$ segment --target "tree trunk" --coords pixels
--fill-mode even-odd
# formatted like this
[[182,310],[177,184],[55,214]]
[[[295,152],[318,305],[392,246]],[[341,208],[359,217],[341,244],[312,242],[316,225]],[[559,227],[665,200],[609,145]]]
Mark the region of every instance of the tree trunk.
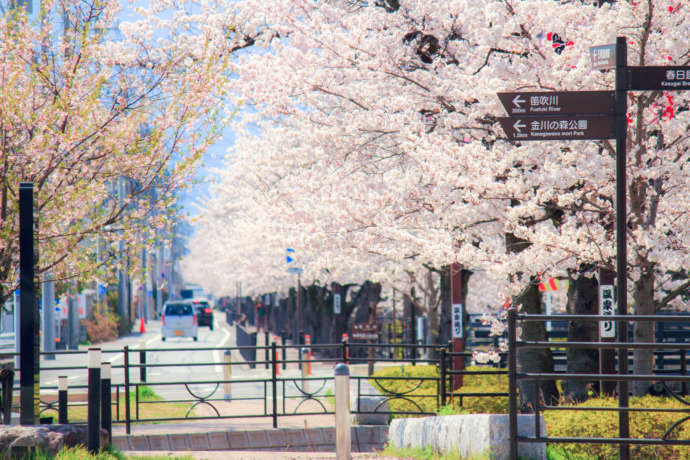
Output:
[[[520,411],[525,414],[534,412],[538,400],[550,405],[558,403],[559,393],[554,380],[541,381],[539,385],[540,394],[538,394],[535,381],[525,380],[518,380],[520,403]],[[550,349],[540,348],[518,348],[517,359],[518,372],[553,372],[554,368],[553,356]],[[522,313],[542,314],[541,297],[537,284],[531,283],[522,296],[516,299],[515,303],[522,306]],[[521,323],[522,331],[521,340],[536,341],[544,341],[548,339],[544,322],[530,321]]]
[[[567,313],[579,315],[598,315],[598,281],[594,278],[590,278],[579,274],[578,277],[570,280],[567,296]],[[578,349],[568,348],[567,353],[567,373],[598,373],[598,349]],[[591,321],[570,321],[568,331],[568,341],[587,342],[596,342],[598,338],[598,323]],[[587,386],[595,383],[578,380],[566,380],[564,384],[564,392],[567,400],[571,402],[581,402],[587,399]]]
[[440,281],[441,311],[439,329],[439,345],[446,345],[451,340],[452,334],[452,316],[451,293],[450,264],[442,267]]
[[[634,293],[635,315],[652,315],[656,313],[654,298],[654,277],[652,268],[643,269],[639,279],[634,283]],[[653,374],[654,350],[646,350],[634,349],[633,370],[633,374],[644,375]],[[635,322],[634,327],[634,342],[654,342],[654,322],[646,321],[644,322]],[[633,382],[632,387],[633,396],[642,396],[648,393],[651,383],[649,382]]]

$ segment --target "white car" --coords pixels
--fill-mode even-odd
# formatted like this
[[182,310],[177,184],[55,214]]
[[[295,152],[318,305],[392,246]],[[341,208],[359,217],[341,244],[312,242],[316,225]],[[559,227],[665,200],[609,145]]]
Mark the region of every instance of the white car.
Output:
[[162,340],[165,341],[167,337],[192,337],[194,341],[198,341],[198,323],[196,314],[192,302],[188,301],[169,301],[164,305],[162,317],[161,316],[162,324],[161,332],[162,334]]

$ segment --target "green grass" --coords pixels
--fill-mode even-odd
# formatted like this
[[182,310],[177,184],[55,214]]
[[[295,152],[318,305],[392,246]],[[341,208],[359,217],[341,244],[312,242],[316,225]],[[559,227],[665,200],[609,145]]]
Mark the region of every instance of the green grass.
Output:
[[60,451],[55,455],[40,451],[20,456],[12,457],[16,460],[194,460],[190,455],[170,456],[153,456],[149,455],[135,456],[129,456],[113,449],[104,450],[95,455],[90,453],[84,448],[67,448]]
[[[171,417],[184,418],[187,411],[195,401],[191,401],[188,403],[168,403],[150,387],[146,385],[139,385],[139,419],[145,419],[160,418],[162,413],[167,417]],[[73,404],[68,407],[68,418],[69,422],[82,422],[87,420],[87,408],[86,401],[77,405]],[[133,387],[130,396],[130,413],[134,423],[136,414],[136,397]],[[121,420],[125,418],[125,398],[122,392],[119,399],[120,413],[119,415]],[[46,417],[53,416],[54,421],[57,420],[57,409],[50,409],[42,412],[41,416]],[[116,404],[114,400],[111,408],[113,421],[117,415]],[[194,417],[194,410],[189,415]],[[151,422],[154,423],[165,423],[163,422]]]

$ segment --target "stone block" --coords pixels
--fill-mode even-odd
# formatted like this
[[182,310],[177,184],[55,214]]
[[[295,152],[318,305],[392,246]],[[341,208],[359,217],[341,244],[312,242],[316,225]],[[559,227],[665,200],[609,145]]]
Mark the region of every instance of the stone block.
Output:
[[[386,398],[377,396],[359,396],[353,409],[354,421],[357,425],[387,425],[389,420],[389,406]],[[368,414],[358,412],[373,412]]]
[[[87,444],[88,429],[86,425],[58,424],[48,424],[31,426],[7,425],[0,426],[0,456],[13,453],[17,454],[26,453],[39,449],[50,454],[54,454],[67,447],[73,447]],[[108,442],[108,434],[106,430],[101,430],[100,444],[104,447]]]
[[148,436],[143,435],[141,436],[129,436],[129,446],[131,450],[150,450],[150,446]]
[[262,449],[267,447],[268,443],[266,434],[266,430],[256,430],[252,431],[246,431],[249,442],[249,449]]
[[296,429],[294,430],[284,430],[284,434],[286,439],[286,450],[292,450],[293,447],[306,446],[307,442],[305,431],[301,429]]
[[185,450],[190,450],[190,448],[188,439],[187,434],[169,434],[169,439],[170,449],[174,451]]
[[266,431],[267,447],[272,448],[284,448],[287,443],[286,437],[284,431],[280,429],[274,429]]
[[306,444],[314,449],[324,444],[325,443],[322,431],[322,429],[318,428],[313,428],[305,430],[306,439]]
[[[388,432],[388,443],[396,447],[423,448],[430,446],[435,450],[447,453],[457,453],[463,457],[490,454],[492,459],[499,460],[508,459],[509,447],[509,423],[507,414],[470,414],[448,416],[402,419],[393,419]],[[546,444],[526,443],[519,443],[518,455],[537,460],[546,459]],[[518,415],[518,434],[524,436],[534,436],[534,415]],[[545,435],[543,420],[542,422],[542,435]]]
[[232,431],[227,433],[227,436],[230,450],[247,450],[250,446],[248,437],[247,432],[243,431]]
[[169,440],[167,435],[149,435],[149,444],[150,450],[160,450],[165,451],[170,450],[170,445]]
[[211,450],[226,450],[230,447],[227,436],[225,432],[212,432],[208,434],[210,447],[208,448]]
[[113,447],[117,449],[122,451],[127,450],[132,450],[129,445],[128,438],[127,436],[116,436],[118,437],[113,437],[112,442]]
[[207,433],[191,433],[187,436],[189,436],[190,450],[210,450],[210,445],[208,435]]
[[320,428],[322,439],[322,444],[330,446],[335,446],[336,442],[336,432],[334,427],[332,428]]

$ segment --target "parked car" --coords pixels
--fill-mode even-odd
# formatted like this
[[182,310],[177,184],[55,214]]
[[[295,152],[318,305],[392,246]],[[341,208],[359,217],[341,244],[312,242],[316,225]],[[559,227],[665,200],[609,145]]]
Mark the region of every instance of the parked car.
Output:
[[199,326],[208,326],[213,331],[213,310],[209,302],[205,299],[194,299],[192,301],[197,317]]
[[162,322],[161,332],[163,342],[168,337],[192,337],[194,341],[198,341],[198,327],[197,316],[192,302],[188,301],[169,301],[164,306],[163,313],[161,318]]

